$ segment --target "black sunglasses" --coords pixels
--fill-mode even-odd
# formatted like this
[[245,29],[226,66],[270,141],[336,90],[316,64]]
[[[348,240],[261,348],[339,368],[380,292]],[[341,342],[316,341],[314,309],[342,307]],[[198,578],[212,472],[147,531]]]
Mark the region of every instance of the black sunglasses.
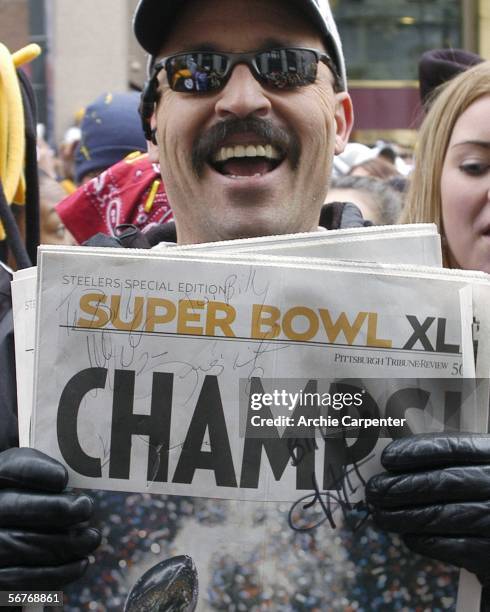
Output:
[[149,122],[154,110],[153,105],[157,100],[158,76],[161,70],[165,69],[169,86],[172,90],[180,93],[201,94],[218,91],[224,87],[230,78],[233,67],[242,63],[247,65],[256,79],[269,87],[282,90],[292,89],[314,83],[317,76],[318,63],[322,61],[329,67],[334,76],[336,87],[341,81],[333,61],[327,53],[315,49],[305,48],[291,48],[285,47],[247,53],[225,53],[209,51],[195,51],[177,54],[163,58],[154,64],[151,77],[144,90],[140,110],[146,137],[151,140],[152,134]]

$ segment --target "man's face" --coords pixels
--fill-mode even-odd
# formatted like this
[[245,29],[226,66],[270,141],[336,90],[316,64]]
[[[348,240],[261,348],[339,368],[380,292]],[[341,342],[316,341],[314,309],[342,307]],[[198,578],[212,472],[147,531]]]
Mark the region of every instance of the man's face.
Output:
[[[235,66],[225,87],[221,90],[207,93],[179,93],[169,88],[165,71],[160,72],[161,96],[154,119],[162,175],[176,221],[179,244],[316,230],[320,210],[325,198],[333,154],[342,152],[353,122],[350,99],[346,92],[334,94],[332,73],[325,64],[319,63],[317,82],[290,90],[279,90],[258,82],[244,63]],[[208,50],[239,53],[288,46],[325,50],[321,36],[307,19],[282,0],[190,0],[186,4],[160,54],[162,58],[183,51]],[[221,130],[215,126],[225,124],[232,128]],[[253,156],[242,157],[244,150]]]

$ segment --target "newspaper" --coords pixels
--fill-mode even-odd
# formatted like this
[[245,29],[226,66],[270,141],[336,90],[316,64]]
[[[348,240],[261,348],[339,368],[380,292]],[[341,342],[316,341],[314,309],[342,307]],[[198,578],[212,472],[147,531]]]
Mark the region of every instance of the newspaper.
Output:
[[[208,253],[238,252],[249,253],[267,253],[273,255],[302,256],[390,263],[415,264],[442,267],[442,258],[440,237],[434,224],[412,224],[393,226],[377,226],[274,236],[180,246],[172,246],[171,250],[175,252],[197,253],[204,251]],[[161,252],[169,247],[166,242],[153,248]]]
[[[362,482],[379,470],[379,452],[396,432],[372,431],[367,454],[350,463],[346,459],[346,439],[314,437],[320,448],[297,466],[291,465],[291,456],[271,451],[277,442],[254,437],[250,423],[252,393],[266,394],[282,384],[292,394],[313,389],[327,395],[333,380],[356,379],[350,383],[375,395],[379,379],[410,378],[430,387],[436,377],[454,385],[465,371],[475,371],[472,348],[473,301],[489,299],[487,276],[416,267],[281,260],[263,257],[263,262],[227,257],[221,261],[204,254],[191,260],[175,255],[115,250],[50,248],[41,250],[35,411],[34,416],[34,445],[67,464],[71,485],[134,493],[101,493],[101,504],[123,504],[116,516],[146,516],[135,536],[129,519],[125,536],[149,547],[146,554],[135,544],[136,558],[111,560],[106,548],[87,575],[98,585],[101,567],[113,567],[118,585],[105,601],[106,609],[121,609],[125,596],[145,568],[184,552],[194,559],[201,588],[198,609],[270,609],[344,609],[350,605],[376,610],[402,601],[409,609],[422,605],[450,609],[455,606],[454,571],[418,557],[408,559],[398,538],[375,530],[362,505]],[[447,418],[435,394],[430,410],[412,413],[404,425],[413,431],[438,430],[456,425],[477,431],[484,404]],[[325,517],[319,503],[313,504],[313,515],[295,517],[299,500],[311,494],[313,472],[321,494],[329,495],[348,481],[349,494]],[[387,418],[386,398],[376,397],[378,416]],[[329,453],[339,444],[345,459],[333,463]],[[89,594],[94,599],[108,587],[105,583]],[[404,584],[399,584],[399,563],[405,564]],[[82,604],[83,593],[71,593],[77,606]],[[489,368],[483,350],[478,369]],[[324,521],[316,529],[307,528],[314,521]],[[469,338],[471,356],[463,354]],[[158,430],[169,433],[165,439],[158,438]]]
[[35,266],[14,272],[11,284],[12,304],[15,330],[14,334],[16,365],[19,441],[20,446],[29,446],[29,439],[31,410],[33,399],[33,386],[34,364],[35,332],[36,293],[36,284],[37,272]]
[[[302,233],[221,242],[180,247],[174,247],[171,251],[156,247],[161,255],[179,252],[186,256],[200,256],[196,251],[202,251],[213,256],[222,249],[233,252],[270,250],[273,257],[292,250],[290,254],[298,256],[319,257],[346,258],[345,247],[349,246],[348,259],[391,262],[396,264],[400,259],[405,263],[433,266],[438,266],[442,260],[440,240],[435,224],[415,224],[417,225],[382,226]],[[35,267],[15,273],[12,289],[18,309],[16,331],[16,341],[19,418],[19,433],[21,446],[28,445],[29,430],[32,408],[34,340],[35,302]],[[148,257],[148,250],[143,250],[139,254],[144,257]],[[397,240],[396,249],[393,249],[393,239]],[[362,246],[359,240],[366,240],[366,245]],[[27,310],[23,313],[22,322],[20,315],[23,309]],[[404,255],[402,246],[407,247]]]
[[[204,249],[208,251],[213,250],[249,250],[250,244],[259,247],[272,246],[280,244],[286,245],[301,242],[309,242],[314,243],[319,239],[330,239],[362,237],[376,236],[382,239],[386,236],[396,235],[401,237],[407,234],[413,234],[417,236],[438,235],[437,225],[428,223],[426,224],[412,224],[375,226],[348,228],[328,231],[322,228],[315,232],[307,232],[286,234],[220,241],[216,242],[180,245],[173,247],[182,250],[199,250]],[[162,243],[153,248],[157,250],[166,248],[169,243]],[[411,258],[411,254],[407,257]]]

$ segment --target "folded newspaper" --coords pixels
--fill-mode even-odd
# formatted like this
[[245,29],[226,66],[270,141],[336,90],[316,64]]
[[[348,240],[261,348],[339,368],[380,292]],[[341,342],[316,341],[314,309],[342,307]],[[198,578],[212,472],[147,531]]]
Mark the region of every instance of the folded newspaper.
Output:
[[[284,235],[179,246],[171,245],[173,251],[194,253],[198,252],[215,253],[232,252],[265,253],[272,255],[297,255],[307,257],[314,257],[390,263],[405,263],[435,266],[442,266],[440,237],[434,224],[408,224],[395,226],[377,226]],[[167,242],[153,248],[160,251],[169,247]]]
[[[486,314],[490,285],[486,274],[444,271],[436,267],[403,265],[338,262],[331,260],[207,253],[179,254],[175,248],[158,251],[43,247],[39,257],[32,444],[67,465],[72,486],[93,489],[104,540],[82,582],[67,588],[67,610],[136,610],[195,605],[197,610],[315,610],[456,609],[456,570],[408,552],[398,537],[377,530],[362,497],[365,480],[381,470],[379,459],[382,448],[393,438],[412,432],[452,430],[485,430],[488,418],[488,397],[468,392],[465,379],[488,372],[488,350],[481,332],[476,363],[473,356],[475,313],[482,333],[489,329]],[[26,273],[14,282],[20,292],[15,322],[25,326],[35,280]],[[474,590],[464,599],[464,610],[479,609]],[[24,332],[24,359],[33,336]],[[420,235],[407,252],[420,253]],[[20,375],[29,381],[29,366],[25,360]],[[386,241],[386,258],[394,243]]]

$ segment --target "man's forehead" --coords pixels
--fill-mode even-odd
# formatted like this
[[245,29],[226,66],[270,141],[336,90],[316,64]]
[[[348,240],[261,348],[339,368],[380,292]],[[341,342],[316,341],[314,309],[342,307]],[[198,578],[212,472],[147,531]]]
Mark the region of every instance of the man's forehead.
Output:
[[317,27],[299,10],[295,2],[285,2],[281,0],[209,0],[202,2],[195,0],[187,0],[176,17],[162,50],[163,54],[194,49],[225,51],[244,51],[282,46],[306,46],[324,49],[323,38]]

